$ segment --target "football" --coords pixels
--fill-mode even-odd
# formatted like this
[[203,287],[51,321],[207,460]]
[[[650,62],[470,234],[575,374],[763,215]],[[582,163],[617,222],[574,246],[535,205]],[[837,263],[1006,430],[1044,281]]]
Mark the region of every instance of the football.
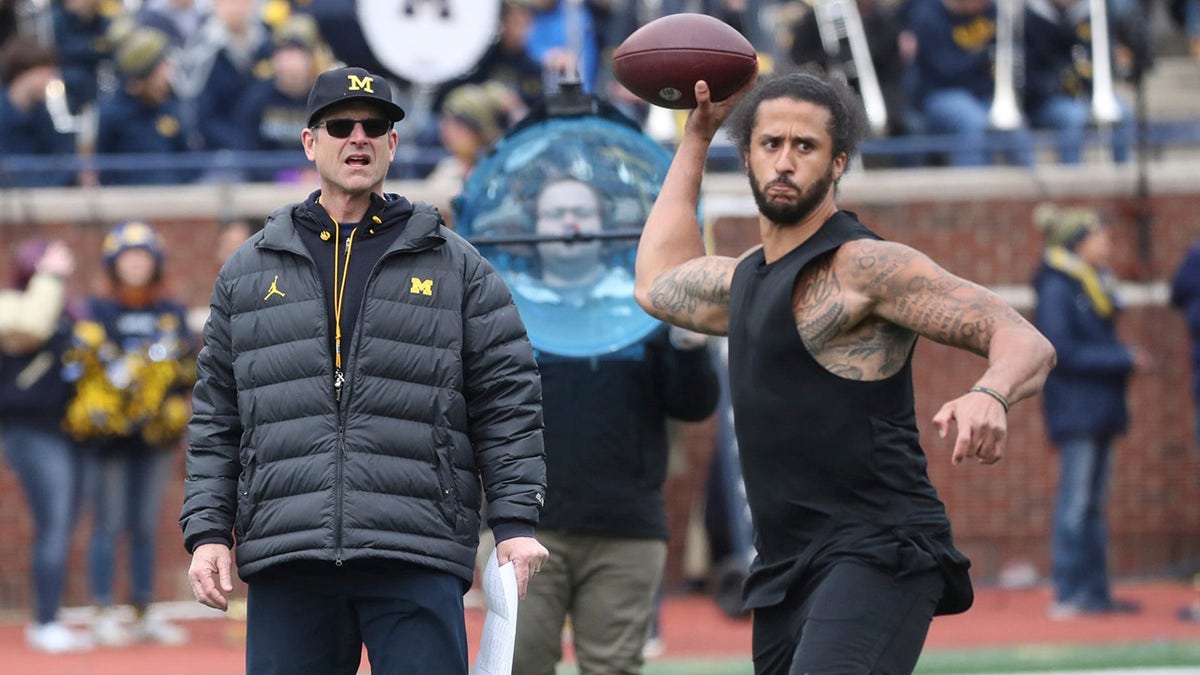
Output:
[[696,106],[694,87],[696,81],[705,80],[716,102],[730,96],[754,76],[758,67],[757,54],[752,44],[734,28],[715,18],[703,14],[681,13],[663,16],[640,27],[618,46],[612,55],[612,71],[616,80],[639,98],[658,106],[674,109],[690,109]]

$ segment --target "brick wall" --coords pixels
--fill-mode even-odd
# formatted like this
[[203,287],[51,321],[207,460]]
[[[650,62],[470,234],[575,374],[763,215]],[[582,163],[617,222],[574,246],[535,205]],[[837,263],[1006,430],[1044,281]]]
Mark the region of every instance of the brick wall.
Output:
[[[852,209],[883,236],[920,248],[950,271],[995,288],[1027,285],[1037,262],[1041,243],[1028,218],[1040,194],[1099,208],[1112,221],[1121,276],[1152,284],[1169,278],[1192,239],[1200,235],[1200,187],[1163,187],[1152,201],[1153,226],[1149,259],[1139,258],[1135,205],[1122,181],[1115,188],[1094,177],[1075,176],[1029,188],[997,189],[992,173],[964,188],[956,173],[930,177],[924,190],[890,186],[886,179],[844,181],[841,206]],[[1131,390],[1132,431],[1118,442],[1109,519],[1114,571],[1120,575],[1158,574],[1188,569],[1200,563],[1200,453],[1193,440],[1187,336],[1180,316],[1154,302],[1129,308],[1121,322],[1121,335],[1153,354],[1154,367],[1134,379]],[[1048,562],[1048,531],[1057,476],[1056,456],[1045,438],[1038,401],[1027,401],[1012,409],[1008,457],[996,466],[949,465],[950,443],[937,439],[929,421],[941,403],[960,394],[985,367],[980,358],[923,340],[918,345],[914,365],[918,417],[934,483],[946,501],[961,548],[974,560],[976,579],[989,582],[1008,561],[1028,560],[1045,573]],[[75,248],[80,262],[74,290],[84,292],[104,286],[98,259],[99,243],[107,226],[140,212],[154,222],[168,243],[170,283],[177,296],[192,306],[206,306],[217,264],[212,255],[219,212],[258,215],[304,191],[274,189],[216,192],[217,188],[188,188],[171,191],[109,191],[84,197],[64,190],[26,198],[19,209],[0,201],[0,248],[6,251],[25,235],[64,237]],[[0,465],[0,514],[10,555],[0,556],[0,609],[27,607],[30,522],[19,487],[7,465]],[[711,422],[684,426],[689,450],[675,468],[668,486],[673,537],[668,568],[672,584],[681,579],[687,518],[702,487],[713,435]],[[181,501],[183,470],[179,461],[167,492],[160,525],[158,596],[163,599],[189,599],[185,576],[187,563],[176,522]],[[715,220],[711,239],[719,251],[739,251],[758,238],[753,218],[725,216]],[[86,530],[75,536],[66,604],[86,604],[85,556]],[[419,184],[399,186],[396,191],[436,201]],[[118,580],[118,598],[129,588],[124,578]],[[7,256],[0,263],[0,279],[7,277]],[[14,193],[0,193],[0,200],[14,200]]]

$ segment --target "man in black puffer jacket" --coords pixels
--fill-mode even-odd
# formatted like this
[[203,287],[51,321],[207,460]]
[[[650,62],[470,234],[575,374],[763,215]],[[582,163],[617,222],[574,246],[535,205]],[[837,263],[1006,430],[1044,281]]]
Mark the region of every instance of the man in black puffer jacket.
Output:
[[302,203],[282,208],[224,264],[214,289],[198,367],[181,523],[186,547],[194,555],[188,578],[199,602],[224,610],[230,590],[230,550],[235,542],[238,572],[248,585],[247,673],[355,673],[365,643],[374,673],[468,673],[462,594],[471,583],[483,490],[501,564],[515,562],[520,593],[549,554],[533,537],[545,490],[540,380],[524,327],[503,281],[473,247],[445,227],[435,208],[383,193],[382,186],[399,138],[391,126],[404,115],[383,79],[354,67],[322,73],[311,94],[303,145],[321,177],[321,190]]

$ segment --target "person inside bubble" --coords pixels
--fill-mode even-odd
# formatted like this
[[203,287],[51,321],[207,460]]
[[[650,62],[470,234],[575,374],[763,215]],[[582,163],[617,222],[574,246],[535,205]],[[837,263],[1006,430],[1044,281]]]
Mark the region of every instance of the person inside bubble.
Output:
[[[513,290],[538,303],[581,305],[593,298],[632,298],[633,278],[623,266],[610,266],[606,260],[608,252],[604,241],[592,239],[583,241],[541,241],[536,246],[540,279],[522,273],[512,280]],[[534,217],[534,233],[540,236],[570,236],[578,234],[597,234],[605,230],[604,200],[593,186],[579,179],[567,177],[550,180],[543,184],[535,200]]]

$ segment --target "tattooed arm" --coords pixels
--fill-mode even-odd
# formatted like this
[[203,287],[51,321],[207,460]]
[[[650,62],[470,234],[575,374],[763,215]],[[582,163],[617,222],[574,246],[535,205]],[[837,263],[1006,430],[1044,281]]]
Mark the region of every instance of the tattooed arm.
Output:
[[[987,358],[989,367],[975,384],[998,392],[1010,405],[1039,393],[1047,375],[1055,363],[1056,355],[1049,341],[1026,320],[991,291],[949,273],[918,251],[897,243],[864,240],[844,246],[843,269],[851,268],[850,283],[870,308],[872,314],[941,343],[960,348]],[[958,431],[953,457],[955,464],[970,454],[989,464],[1002,458],[1006,431],[1006,411],[999,401],[986,393],[970,392],[945,404],[933,419],[944,438],[952,421],[957,423]]]
[[[643,230],[637,251],[635,298],[648,313],[667,322],[700,332],[720,335],[728,332],[729,287],[737,260],[727,257],[706,256],[697,215],[701,184],[708,150],[712,138],[741,94],[734,95],[718,103],[711,103],[706,85],[700,81],[696,86],[698,106],[689,116],[682,139]],[[747,91],[752,81],[741,92]]]

